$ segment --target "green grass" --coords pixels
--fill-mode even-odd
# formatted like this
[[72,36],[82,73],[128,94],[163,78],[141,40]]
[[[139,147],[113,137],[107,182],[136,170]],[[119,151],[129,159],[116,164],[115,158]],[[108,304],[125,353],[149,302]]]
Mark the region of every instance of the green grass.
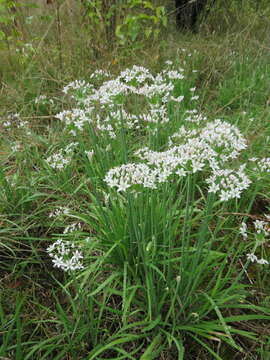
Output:
[[[12,64],[2,62],[1,71],[3,100],[1,105],[0,234],[1,277],[0,320],[0,357],[17,360],[80,359],[88,360],[115,359],[165,360],[184,359],[267,359],[269,355],[269,266],[248,262],[246,255],[254,252],[259,258],[269,259],[268,238],[254,229],[253,220],[264,220],[266,232],[270,223],[266,216],[270,210],[269,172],[259,170],[249,159],[267,157],[270,138],[269,115],[269,54],[256,19],[246,27],[247,16],[237,29],[209,36],[216,19],[213,13],[199,35],[177,34],[169,29],[160,47],[147,43],[140,50],[111,51],[103,54],[98,60],[85,54],[83,44],[63,52],[64,69],[59,71],[59,55],[52,36],[47,43],[54,51],[49,59],[45,47],[23,62],[12,52]],[[235,160],[228,160],[225,166],[235,168],[247,162],[246,172],[252,183],[238,198],[222,202],[216,194],[208,193],[205,181],[211,170],[207,165],[203,171],[180,178],[174,175],[154,189],[136,185],[125,192],[110,188],[104,179],[110,168],[139,160],[133,153],[146,145],[157,152],[167,150],[168,138],[182,125],[198,131],[204,126],[185,122],[185,111],[195,108],[206,115],[209,121],[221,119],[238,128],[246,139],[248,145]],[[162,70],[166,60],[172,60],[174,68],[184,68],[185,79],[174,81],[174,96],[186,96],[179,109],[170,102],[168,108],[170,121],[154,130],[157,125],[141,123],[139,130],[126,127],[122,116],[111,116],[110,122],[115,126],[116,139],[112,140],[104,131],[98,129],[98,120],[84,126],[74,138],[69,132],[75,125],[66,126],[54,116],[60,111],[75,108],[85,109],[81,99],[86,96],[74,91],[75,98],[62,94],[62,87],[76,79],[89,80],[89,75],[98,68],[110,69],[114,78],[121,71],[134,64],[145,66],[154,74]],[[54,267],[46,249],[60,238],[66,243],[73,242],[84,255],[82,270],[65,272]],[[123,101],[127,110],[137,115],[146,112],[150,102],[161,103],[161,95],[149,99],[133,96],[119,96],[114,102]],[[51,168],[45,160],[74,141],[78,142],[69,164],[60,170]],[[96,105],[92,118],[99,114],[103,119],[111,112]],[[238,231],[242,221],[248,225],[248,237],[244,240]],[[195,86],[199,100],[191,101],[191,90]],[[68,212],[49,216],[60,208],[69,208]],[[36,103],[34,98],[46,94],[47,100]],[[8,114],[18,113],[24,124],[15,116],[8,119]],[[77,227],[72,231],[64,230],[75,222]],[[89,159],[85,151],[92,151],[94,156]],[[63,45],[70,33],[63,34]],[[101,85],[103,80],[96,80],[95,86]]]

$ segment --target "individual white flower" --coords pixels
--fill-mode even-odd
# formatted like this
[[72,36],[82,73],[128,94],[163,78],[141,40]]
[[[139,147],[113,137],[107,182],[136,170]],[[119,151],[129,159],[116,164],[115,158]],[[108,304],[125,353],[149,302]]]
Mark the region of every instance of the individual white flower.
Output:
[[268,265],[269,263],[267,260],[262,258],[263,259],[258,259],[257,263],[261,265]]
[[264,265],[269,265],[269,263],[266,259],[260,258],[262,259],[258,259],[256,255],[252,253],[251,254],[247,254],[247,259],[253,263],[256,262],[257,264]]
[[76,135],[77,137],[77,132],[73,129],[72,128],[69,132],[71,135],[75,137]]
[[29,124],[29,122],[25,120],[19,119],[18,120],[17,124],[18,128],[27,128],[27,127]]
[[2,126],[3,124],[3,127],[7,128],[11,126],[11,122],[9,120],[4,122],[3,122]]
[[94,153],[94,150],[86,151],[85,149],[85,153],[87,156],[89,161],[91,161],[93,157]]
[[171,95],[170,100],[180,103],[184,100],[184,96],[180,96],[176,97],[172,96]]
[[86,94],[88,91],[92,89],[93,85],[85,82],[85,80],[76,80],[66,85],[63,89],[63,93],[67,94],[71,91],[77,91],[79,90]]
[[248,235],[247,234],[247,226],[245,222],[242,222],[240,228],[239,227],[240,234],[244,237],[242,238],[247,239]]
[[70,211],[70,209],[69,208],[60,206],[60,207],[52,211],[49,215],[50,219],[52,217],[59,217],[64,215],[68,215]]
[[105,192],[104,193],[104,202],[106,206],[108,206],[110,199],[110,194]]
[[264,225],[267,224],[263,221],[259,220],[255,220],[254,224],[253,222],[256,231],[258,234],[264,232]]
[[16,142],[16,143],[13,144],[11,148],[11,151],[14,152],[19,152],[17,151],[21,150],[22,145],[21,144]]
[[34,103],[37,104],[46,102],[47,98],[47,96],[45,95],[40,95],[34,99]]
[[261,234],[261,232],[264,236],[268,236],[270,234],[270,230],[267,226],[266,227],[267,223],[266,221],[259,220],[255,220],[255,222],[253,222],[255,229],[257,233],[257,234]]
[[247,255],[247,259],[252,262],[257,262],[257,260],[258,260],[256,255],[251,253],[250,253],[248,254]]
[[52,260],[54,266],[60,268],[65,271],[72,271],[82,269],[83,265],[82,261],[83,257],[82,253],[80,250],[80,246],[68,240],[59,239],[48,247],[47,251]]

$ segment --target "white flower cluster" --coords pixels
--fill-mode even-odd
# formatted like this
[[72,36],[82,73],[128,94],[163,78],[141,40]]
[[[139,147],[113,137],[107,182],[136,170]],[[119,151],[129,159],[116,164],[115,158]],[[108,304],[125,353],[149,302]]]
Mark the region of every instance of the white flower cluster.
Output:
[[64,232],[63,230],[63,234],[65,234],[75,232],[80,230],[82,226],[81,225],[80,223],[73,223],[65,227]]
[[203,114],[199,113],[197,113],[199,112],[195,109],[191,110],[187,110],[186,113],[188,115],[185,119],[185,121],[191,122],[193,123],[197,123],[197,124],[207,120],[207,116],[206,118]]
[[111,187],[116,187],[118,192],[125,191],[133,185],[142,185],[147,188],[156,189],[156,179],[157,175],[155,170],[154,172],[151,168],[144,164],[129,163],[110,169],[105,178],[106,183]]
[[189,140],[187,139],[193,138],[198,136],[198,129],[189,129],[184,126],[181,126],[176,132],[169,137],[168,144],[170,146],[181,143],[184,143]]
[[24,128],[25,129],[28,125],[29,127],[29,122],[25,120],[19,119],[18,124],[17,122],[17,127],[20,128]]
[[165,70],[164,69],[163,74],[171,80],[184,79],[184,76],[182,72],[184,70],[182,69],[181,69],[182,71],[170,70],[169,71]]
[[[172,135],[169,142],[170,148],[162,152],[153,151],[146,147],[139,150],[134,154],[147,164],[129,164],[115,168],[109,171],[105,179],[108,185],[112,187],[117,187],[119,191],[124,191],[134,183],[143,185],[142,181],[138,181],[123,170],[130,167],[131,171],[140,166],[140,179],[142,175],[141,172],[145,172],[144,177],[148,179],[151,178],[151,187],[156,188],[158,183],[166,182],[170,176],[174,174],[181,177],[191,173],[195,173],[201,171],[205,168],[212,169],[212,174],[206,179],[206,183],[209,184],[209,192],[219,193],[220,200],[225,201],[234,198],[239,198],[242,191],[248,188],[251,182],[244,172],[245,165],[240,166],[239,170],[224,169],[225,163],[229,159],[237,157],[241,150],[246,147],[246,142],[236,127],[220,120],[216,120],[208,123],[201,129],[186,130],[186,127],[181,127],[178,132]],[[173,145],[177,141],[181,145]]]
[[169,83],[165,82],[165,81],[161,75],[158,75],[153,83],[154,84],[146,84],[140,88],[133,90],[134,93],[145,97],[149,99],[150,100],[155,97],[160,97],[161,101],[161,103],[166,103],[170,100],[171,96],[172,93],[174,89],[174,85],[170,82]]
[[161,105],[151,104],[149,113],[141,115],[140,118],[144,121],[150,123],[160,124],[164,124],[169,122],[169,118],[167,113],[167,109],[166,105]]
[[[69,93],[70,90],[80,91],[83,95],[77,98],[73,96],[79,105],[79,108],[61,112],[55,116],[67,125],[74,124],[76,130],[82,131],[84,123],[91,122],[95,128],[112,138],[116,137],[116,127],[122,126],[124,121],[127,128],[133,128],[144,127],[144,122],[153,123],[167,123],[169,120],[167,113],[166,102],[171,101],[177,103],[181,103],[185,97],[173,94],[176,83],[184,78],[183,69],[176,70],[172,69],[168,70],[164,70],[160,73],[154,75],[147,69],[141,66],[134,66],[121,72],[118,77],[104,81],[98,88],[91,84],[77,80],[69,84],[63,89],[64,93]],[[140,115],[128,114],[125,108],[125,103],[131,95],[136,97],[145,97],[150,105],[149,111]],[[101,70],[97,70],[90,76],[91,80],[104,76],[108,77],[110,74]],[[120,110],[115,109],[121,105],[121,122],[119,121],[120,115]],[[71,132],[76,135],[74,128]],[[97,114],[94,117],[93,113]]]
[[[131,88],[132,87],[128,86],[122,82],[121,82],[119,78],[114,79],[106,81],[97,89],[91,94],[85,98],[83,102],[86,107],[92,106],[93,104],[108,105],[114,107],[115,104],[119,102],[120,97],[128,94],[128,92]],[[121,104],[124,101],[120,101]]]
[[36,104],[43,105],[54,105],[54,100],[51,98],[49,98],[45,95],[40,95],[34,99],[34,103]]
[[50,167],[60,170],[70,163],[71,159],[71,157],[65,157],[63,154],[63,150],[61,149],[60,151],[50,156],[46,159],[46,161]]
[[99,69],[95,70],[90,76],[90,79],[98,79],[106,77],[109,77],[110,75],[110,73],[106,71],[101,69]]
[[43,102],[47,100],[47,96],[45,95],[40,95],[34,99],[34,103],[36,104],[43,103],[45,103]]
[[60,207],[54,210],[49,214],[49,218],[55,217],[59,217],[64,215],[65,216],[69,214],[70,210],[69,208],[60,206]]
[[10,120],[6,120],[8,121],[4,121],[2,124],[2,125],[4,128],[8,128],[12,126],[10,125],[12,125]]
[[[234,159],[238,156],[241,151],[247,147],[247,143],[246,140],[235,126],[228,123],[224,121],[218,119],[211,122],[206,123],[204,127],[191,130],[187,129],[183,126],[174,134],[170,137],[169,144],[171,145],[177,142],[184,142],[191,138],[197,139],[204,147],[212,153],[212,158],[216,160],[218,159],[223,163],[230,159]],[[195,122],[207,121],[205,117],[198,113],[198,117],[195,116]],[[194,115],[197,115],[196,110],[192,114],[191,119],[194,119]],[[190,121],[190,118],[187,119]]]
[[240,227],[239,230],[240,233],[244,239],[247,239],[248,236],[247,231],[247,226],[245,222],[242,222]]
[[[101,120],[99,115],[97,115],[96,122],[96,129],[97,129],[101,132],[106,133],[111,139],[115,139],[116,137],[116,133],[114,127],[111,122],[111,117],[106,117],[104,121]],[[117,119],[117,124],[119,119]]]
[[55,153],[47,158],[46,161],[51,168],[60,170],[62,169],[71,162],[72,156],[75,148],[77,147],[78,143],[74,142],[75,143],[71,143],[63,149],[60,149],[59,152]]
[[245,165],[241,165],[239,169],[237,170],[226,169],[222,169],[214,170],[212,175],[208,178],[206,180],[207,183],[210,184],[208,191],[214,193],[219,192],[219,196],[221,201],[226,201],[230,199],[236,198],[240,198],[241,193],[243,190],[248,188],[251,182],[244,172]]
[[[179,130],[169,137],[166,150],[160,152],[145,148],[138,150],[135,154],[142,162],[125,164],[110,170],[106,175],[105,180],[109,186],[114,187],[119,191],[125,191],[133,185],[154,188],[160,183],[167,181],[171,175],[181,177],[201,171],[205,169],[212,172],[206,181],[210,192],[218,193],[222,201],[240,197],[241,192],[249,186],[250,182],[244,171],[245,166],[241,166],[238,170],[227,169],[227,161],[238,157],[239,153],[247,147],[247,142],[236,127],[219,119],[209,122],[203,114],[194,109],[187,111],[184,115],[184,125]],[[117,138],[120,129],[143,129],[143,131],[151,131],[151,135],[156,133],[159,125],[166,127],[170,120],[169,109],[173,106],[178,106],[184,99],[183,95],[179,94],[179,82],[184,78],[183,69],[174,69],[170,61],[166,69],[154,75],[146,68],[139,66],[134,66],[121,72],[118,77],[104,81],[98,86],[93,84],[90,92],[86,92],[78,107],[72,110],[64,111],[56,116],[68,126],[73,126],[72,133],[76,135],[77,130],[82,131],[86,122],[90,123],[96,132],[113,139]],[[147,104],[146,109],[139,114],[131,114],[126,110],[133,101],[140,103]],[[88,84],[81,82],[69,83],[69,88],[80,88]],[[190,91],[190,101],[197,100],[196,89],[194,86]],[[104,75],[110,75],[98,70],[90,77],[94,79]],[[93,153],[89,153],[90,158]]]
[[184,99],[184,96],[181,95],[177,97],[175,97],[171,95],[170,100],[177,103],[181,103]]
[[268,158],[263,158],[258,161],[257,163],[257,167],[261,172],[265,172],[269,173],[270,171],[270,157],[266,157]]
[[135,85],[140,84],[141,84],[148,81],[153,81],[155,77],[151,74],[149,70],[141,66],[134,65],[131,69],[127,69],[121,72],[119,76],[119,79],[124,82],[127,83],[133,82],[131,83]]
[[22,148],[22,144],[18,142],[17,142],[13,143],[13,144],[11,148],[11,151],[15,153],[21,150]]
[[224,121],[218,119],[208,123],[203,129],[200,134],[200,138],[211,146],[216,152],[221,154],[220,157],[222,161],[226,161],[230,159],[234,159],[238,156],[241,151],[247,147],[247,142],[236,127]]
[[139,123],[139,119],[136,115],[128,113],[123,109],[118,109],[115,111],[111,111],[109,115],[105,118],[104,122],[111,122],[112,125],[120,126],[124,126],[129,129],[135,128],[136,129],[140,128]]
[[252,253],[248,254],[247,255],[247,259],[253,263],[255,262],[261,265],[269,265],[269,263],[266,259],[260,258],[262,259],[258,259],[256,255]]
[[84,80],[76,80],[66,85],[63,89],[63,93],[68,94],[71,90],[72,92],[76,91],[80,91],[84,94],[88,93],[90,89],[91,90],[93,86],[93,85],[88,83]]
[[7,116],[7,120],[2,123],[3,127],[6,128],[13,128],[23,129],[27,131],[27,134],[30,134],[29,126],[29,122],[27,120],[23,120],[18,113],[13,113],[15,114],[10,114]]
[[71,110],[67,110],[57,114],[57,115],[54,116],[60,120],[60,121],[64,122],[66,126],[73,125],[76,129],[77,130],[82,131],[85,124],[86,123],[90,123],[92,122],[91,115],[93,108],[88,107],[87,111],[80,109],[75,108]]
[[47,252],[52,259],[54,266],[66,271],[72,270],[70,271],[78,270],[83,268],[82,260],[83,256],[79,246],[73,242],[65,240],[60,238],[55,242],[47,248]]
[[[270,235],[270,229],[269,224],[270,220],[270,216],[265,214],[266,220],[267,221],[259,220],[255,220],[253,223],[256,233],[257,234],[261,234],[266,237]],[[245,240],[248,236],[247,231],[247,226],[245,222],[242,222],[240,227],[239,230],[240,233],[243,237]]]
[[211,148],[205,148],[203,143],[197,138],[193,139],[189,139],[185,144],[177,146],[172,147],[168,150],[163,152],[158,152],[147,149],[149,148],[144,148],[139,150],[135,153],[140,159],[144,160],[148,163],[157,167],[160,172],[164,172],[164,174],[159,176],[166,181],[168,176],[169,176],[175,172],[176,173],[181,169],[180,175],[186,174],[186,171],[193,173],[200,171],[209,163],[209,158],[214,157],[214,151],[211,155]]
[[259,220],[255,220],[255,222],[253,223],[257,234],[264,234],[262,235],[266,236],[270,235],[270,228],[268,226],[269,223],[265,221]]

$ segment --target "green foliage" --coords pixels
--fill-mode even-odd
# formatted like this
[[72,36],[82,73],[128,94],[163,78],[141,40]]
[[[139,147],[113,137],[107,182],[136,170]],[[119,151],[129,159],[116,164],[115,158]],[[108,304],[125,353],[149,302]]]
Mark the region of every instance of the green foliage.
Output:
[[6,42],[15,41],[20,38],[20,30],[16,23],[22,8],[34,8],[37,6],[32,2],[17,1],[7,0],[0,0],[0,41],[5,40]]
[[167,18],[165,12],[165,8],[161,6],[155,8],[149,1],[137,1],[127,6],[132,9],[137,6],[143,6],[143,8],[149,10],[154,14],[150,15],[146,13],[141,13],[134,15],[128,14],[125,18],[122,24],[117,26],[115,32],[122,46],[123,45],[128,45],[130,42],[133,43],[144,38],[148,39],[152,37],[156,40],[160,32],[166,27],[167,23]]
[[0,23],[5,24],[5,25],[10,23],[13,21],[14,21],[15,16],[9,11],[12,9],[16,6],[16,2],[15,1],[7,0],[0,0]]
[[155,6],[153,2],[142,0],[130,0],[111,2],[106,2],[102,0],[96,0],[83,5],[87,8],[87,14],[90,20],[89,23],[89,29],[90,33],[94,30],[100,34],[96,34],[100,40],[102,37],[109,43],[116,40],[122,45],[126,46],[143,40],[152,37],[156,39],[159,33],[167,24],[167,19],[164,6]]

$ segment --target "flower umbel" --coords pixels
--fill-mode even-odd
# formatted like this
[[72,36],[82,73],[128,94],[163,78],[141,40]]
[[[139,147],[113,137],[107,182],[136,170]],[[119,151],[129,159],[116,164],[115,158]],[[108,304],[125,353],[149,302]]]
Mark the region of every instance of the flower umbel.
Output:
[[47,249],[48,254],[52,259],[54,266],[59,268],[65,271],[72,270],[78,270],[83,268],[83,265],[81,261],[83,258],[82,252],[80,251],[80,247],[73,242],[65,240],[59,238],[54,244],[50,245]]

